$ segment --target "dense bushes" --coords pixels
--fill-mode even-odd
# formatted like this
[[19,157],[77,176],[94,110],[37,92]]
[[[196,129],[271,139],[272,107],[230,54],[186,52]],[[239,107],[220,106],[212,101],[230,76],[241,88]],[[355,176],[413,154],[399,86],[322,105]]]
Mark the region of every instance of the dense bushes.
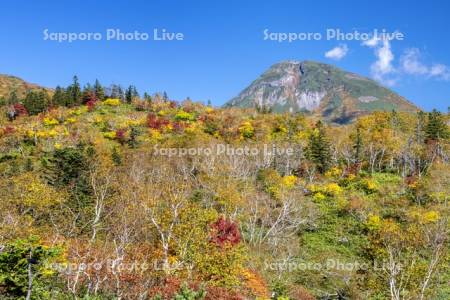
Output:
[[32,91],[28,92],[24,100],[23,99],[23,104],[25,108],[30,115],[35,115],[45,111],[48,107],[50,98],[46,91],[42,90],[40,91]]
[[55,274],[51,267],[52,261],[60,255],[60,249],[43,246],[35,236],[27,240],[16,240],[2,246],[0,253],[0,292],[3,297],[14,299],[25,299],[25,297],[33,297],[27,299],[51,299],[51,293],[50,281],[55,278]]
[[[57,102],[73,107],[54,107],[30,116],[23,115],[8,123],[5,117],[0,129],[0,240],[8,256],[16,253],[15,242],[36,234],[42,238],[40,252],[60,247],[65,250],[57,257],[47,257],[49,261],[58,258],[72,264],[72,269],[45,275],[46,269],[36,268],[36,285],[32,297],[46,294],[50,288],[57,291],[50,299],[80,298],[95,299],[150,299],[158,294],[164,299],[180,298],[229,299],[306,299],[338,297],[345,299],[390,299],[394,290],[412,298],[447,299],[445,286],[448,239],[447,223],[449,186],[448,157],[448,137],[444,134],[448,116],[435,113],[429,115],[377,113],[359,118],[355,124],[335,128],[301,115],[273,115],[235,109],[215,109],[188,100],[179,105],[161,97],[146,97],[145,103],[138,99],[133,89],[124,92],[115,86],[113,97],[98,84],[79,91],[74,81],[71,88],[55,90]],[[24,287],[26,270],[13,262],[3,272],[20,274],[17,284]],[[395,268],[375,269],[374,264],[387,260],[407,266],[395,273]],[[231,150],[246,148],[259,150],[252,154],[237,154]],[[405,284],[390,286],[399,276],[406,278]],[[328,265],[330,261],[349,267],[341,269]],[[226,146],[230,153],[215,151],[220,146]],[[293,155],[277,152],[288,148],[293,150]],[[8,293],[16,289],[10,281]],[[361,263],[365,268],[348,268]],[[173,155],[166,149],[181,150]],[[78,265],[89,266],[81,272]],[[210,154],[197,151],[211,149]]]

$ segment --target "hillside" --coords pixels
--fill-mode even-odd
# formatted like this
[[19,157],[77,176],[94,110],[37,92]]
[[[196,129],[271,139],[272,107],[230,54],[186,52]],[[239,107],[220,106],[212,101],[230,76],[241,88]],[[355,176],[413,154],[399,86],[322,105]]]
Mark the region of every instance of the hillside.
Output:
[[29,83],[18,77],[4,74],[0,74],[0,98],[8,98],[10,94],[14,91],[16,92],[18,98],[23,98],[28,90],[36,90],[43,89],[47,91],[51,94],[53,89],[45,88],[34,83]]
[[[189,101],[178,103],[157,98],[124,100],[92,96],[83,106],[81,99],[68,99],[72,107],[54,106],[34,115],[20,114],[10,122],[5,118],[6,107],[0,107],[0,299],[24,299],[29,285],[29,271],[33,274],[33,298],[58,300],[77,299],[155,299],[239,300],[392,299],[398,291],[412,299],[449,299],[448,204],[450,192],[448,115],[430,113],[378,112],[359,117],[354,123],[343,126],[325,126],[314,117],[297,114],[269,114],[237,108],[218,109]],[[400,287],[393,278],[404,278]]]
[[328,121],[338,123],[347,123],[353,120],[358,116],[374,111],[418,111],[417,107],[405,99],[374,81],[370,79],[342,70],[331,65],[309,61],[286,61],[274,65],[246,88],[236,97],[226,103],[224,107],[255,107],[261,109],[268,109],[275,112],[309,112],[322,117]]

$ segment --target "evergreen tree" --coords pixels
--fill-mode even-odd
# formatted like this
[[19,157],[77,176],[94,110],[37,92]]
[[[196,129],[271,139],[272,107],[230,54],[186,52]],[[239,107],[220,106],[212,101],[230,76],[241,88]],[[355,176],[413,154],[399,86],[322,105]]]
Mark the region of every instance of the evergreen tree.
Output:
[[95,96],[97,100],[101,101],[105,99],[105,93],[104,89],[100,83],[98,79],[96,79],[94,86],[94,90]]
[[47,247],[42,244],[36,236],[30,236],[26,239],[19,239],[6,242],[2,242],[0,253],[0,281],[1,299],[48,299],[51,289],[49,285],[48,276],[45,271],[48,267],[49,262],[56,258],[61,254],[61,250],[57,248]]
[[125,96],[125,101],[130,104],[132,102],[134,98],[138,97],[138,93],[136,87],[132,85],[131,85],[126,89]]
[[43,157],[42,162],[44,177],[48,184],[52,185],[56,188],[65,188],[69,187],[70,195],[67,199],[66,203],[72,210],[80,215],[77,221],[80,224],[85,224],[90,213],[88,209],[92,203],[92,189],[89,183],[89,172],[96,160],[95,150],[90,146],[84,144],[80,144],[75,147],[68,147],[55,150],[52,155]]
[[399,127],[400,123],[400,119],[398,114],[396,110],[393,109],[391,112],[390,117],[391,124],[392,128],[397,129]]
[[448,138],[449,134],[447,126],[441,113],[435,109],[432,112],[428,113],[428,123],[425,130],[426,134],[426,139],[427,141],[432,140],[437,140],[444,139]]
[[133,126],[132,125],[130,132],[130,136],[128,142],[129,147],[132,148],[136,148],[138,146],[138,142],[137,139],[140,133],[139,129],[137,127]]
[[353,146],[355,153],[354,159],[356,163],[360,163],[361,161],[363,143],[360,126],[357,126],[356,129],[356,134],[354,138],[355,141]]
[[18,91],[14,90],[9,94],[8,100],[8,104],[11,105],[13,105],[19,102],[18,95],[17,97],[17,92]]
[[112,151],[112,160],[115,165],[118,166],[122,164],[122,158],[116,147],[114,147]]
[[168,95],[166,91],[164,91],[163,94],[162,99],[163,97],[163,101],[168,101],[169,99]]
[[26,160],[24,168],[26,172],[27,171],[28,172],[33,171],[34,168],[32,159],[29,156]]
[[146,92],[144,92],[144,96],[143,96],[145,101],[150,102],[152,102],[152,98],[151,95],[150,95]]
[[128,104],[132,104],[131,103],[133,99],[132,95],[131,86],[130,86],[126,89],[125,96],[125,100]]
[[74,75],[72,85],[71,85],[66,89],[67,105],[68,107],[79,105],[81,104],[81,97],[82,95],[80,85],[78,81],[78,77]]
[[48,108],[49,98],[49,96],[45,90],[39,90],[37,91],[29,91],[26,96],[24,100],[23,104],[30,115],[35,115],[40,113],[44,111]]
[[60,106],[66,106],[68,105],[68,101],[67,96],[64,89],[59,86],[57,86],[53,95],[52,100],[53,105]]
[[315,128],[311,134],[309,140],[307,151],[308,158],[315,164],[319,172],[323,173],[329,168],[331,159],[330,150],[330,146],[328,140],[326,136],[325,129],[321,121],[317,121]]

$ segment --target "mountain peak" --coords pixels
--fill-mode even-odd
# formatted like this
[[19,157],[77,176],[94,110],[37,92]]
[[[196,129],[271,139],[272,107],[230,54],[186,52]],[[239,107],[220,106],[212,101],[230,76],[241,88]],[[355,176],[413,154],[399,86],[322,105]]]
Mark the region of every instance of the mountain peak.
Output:
[[229,106],[264,108],[277,112],[307,112],[316,114],[331,122],[342,123],[350,122],[357,116],[378,110],[415,111],[419,109],[408,101],[387,88],[368,78],[341,69],[332,65],[308,60],[302,61],[288,60],[274,64],[258,78],[254,81],[237,96],[224,105]]

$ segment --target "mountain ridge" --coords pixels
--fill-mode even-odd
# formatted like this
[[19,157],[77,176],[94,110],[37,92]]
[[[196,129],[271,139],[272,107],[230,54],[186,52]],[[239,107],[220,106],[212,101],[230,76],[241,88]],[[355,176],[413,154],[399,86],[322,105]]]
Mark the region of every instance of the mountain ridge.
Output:
[[23,98],[29,90],[36,90],[43,89],[50,93],[54,92],[52,88],[44,87],[38,84],[28,82],[21,78],[13,75],[5,74],[0,73],[0,98],[8,98],[12,92],[16,92],[18,98]]
[[346,123],[350,122],[360,115],[364,115],[373,111],[381,110],[416,111],[420,109],[411,102],[393,91],[366,77],[344,70],[332,65],[308,60],[302,61],[288,60],[274,64],[235,97],[225,103],[223,107],[239,107],[246,108],[253,107],[259,109],[268,109],[275,112],[306,112],[318,115],[331,122],[340,123]]

